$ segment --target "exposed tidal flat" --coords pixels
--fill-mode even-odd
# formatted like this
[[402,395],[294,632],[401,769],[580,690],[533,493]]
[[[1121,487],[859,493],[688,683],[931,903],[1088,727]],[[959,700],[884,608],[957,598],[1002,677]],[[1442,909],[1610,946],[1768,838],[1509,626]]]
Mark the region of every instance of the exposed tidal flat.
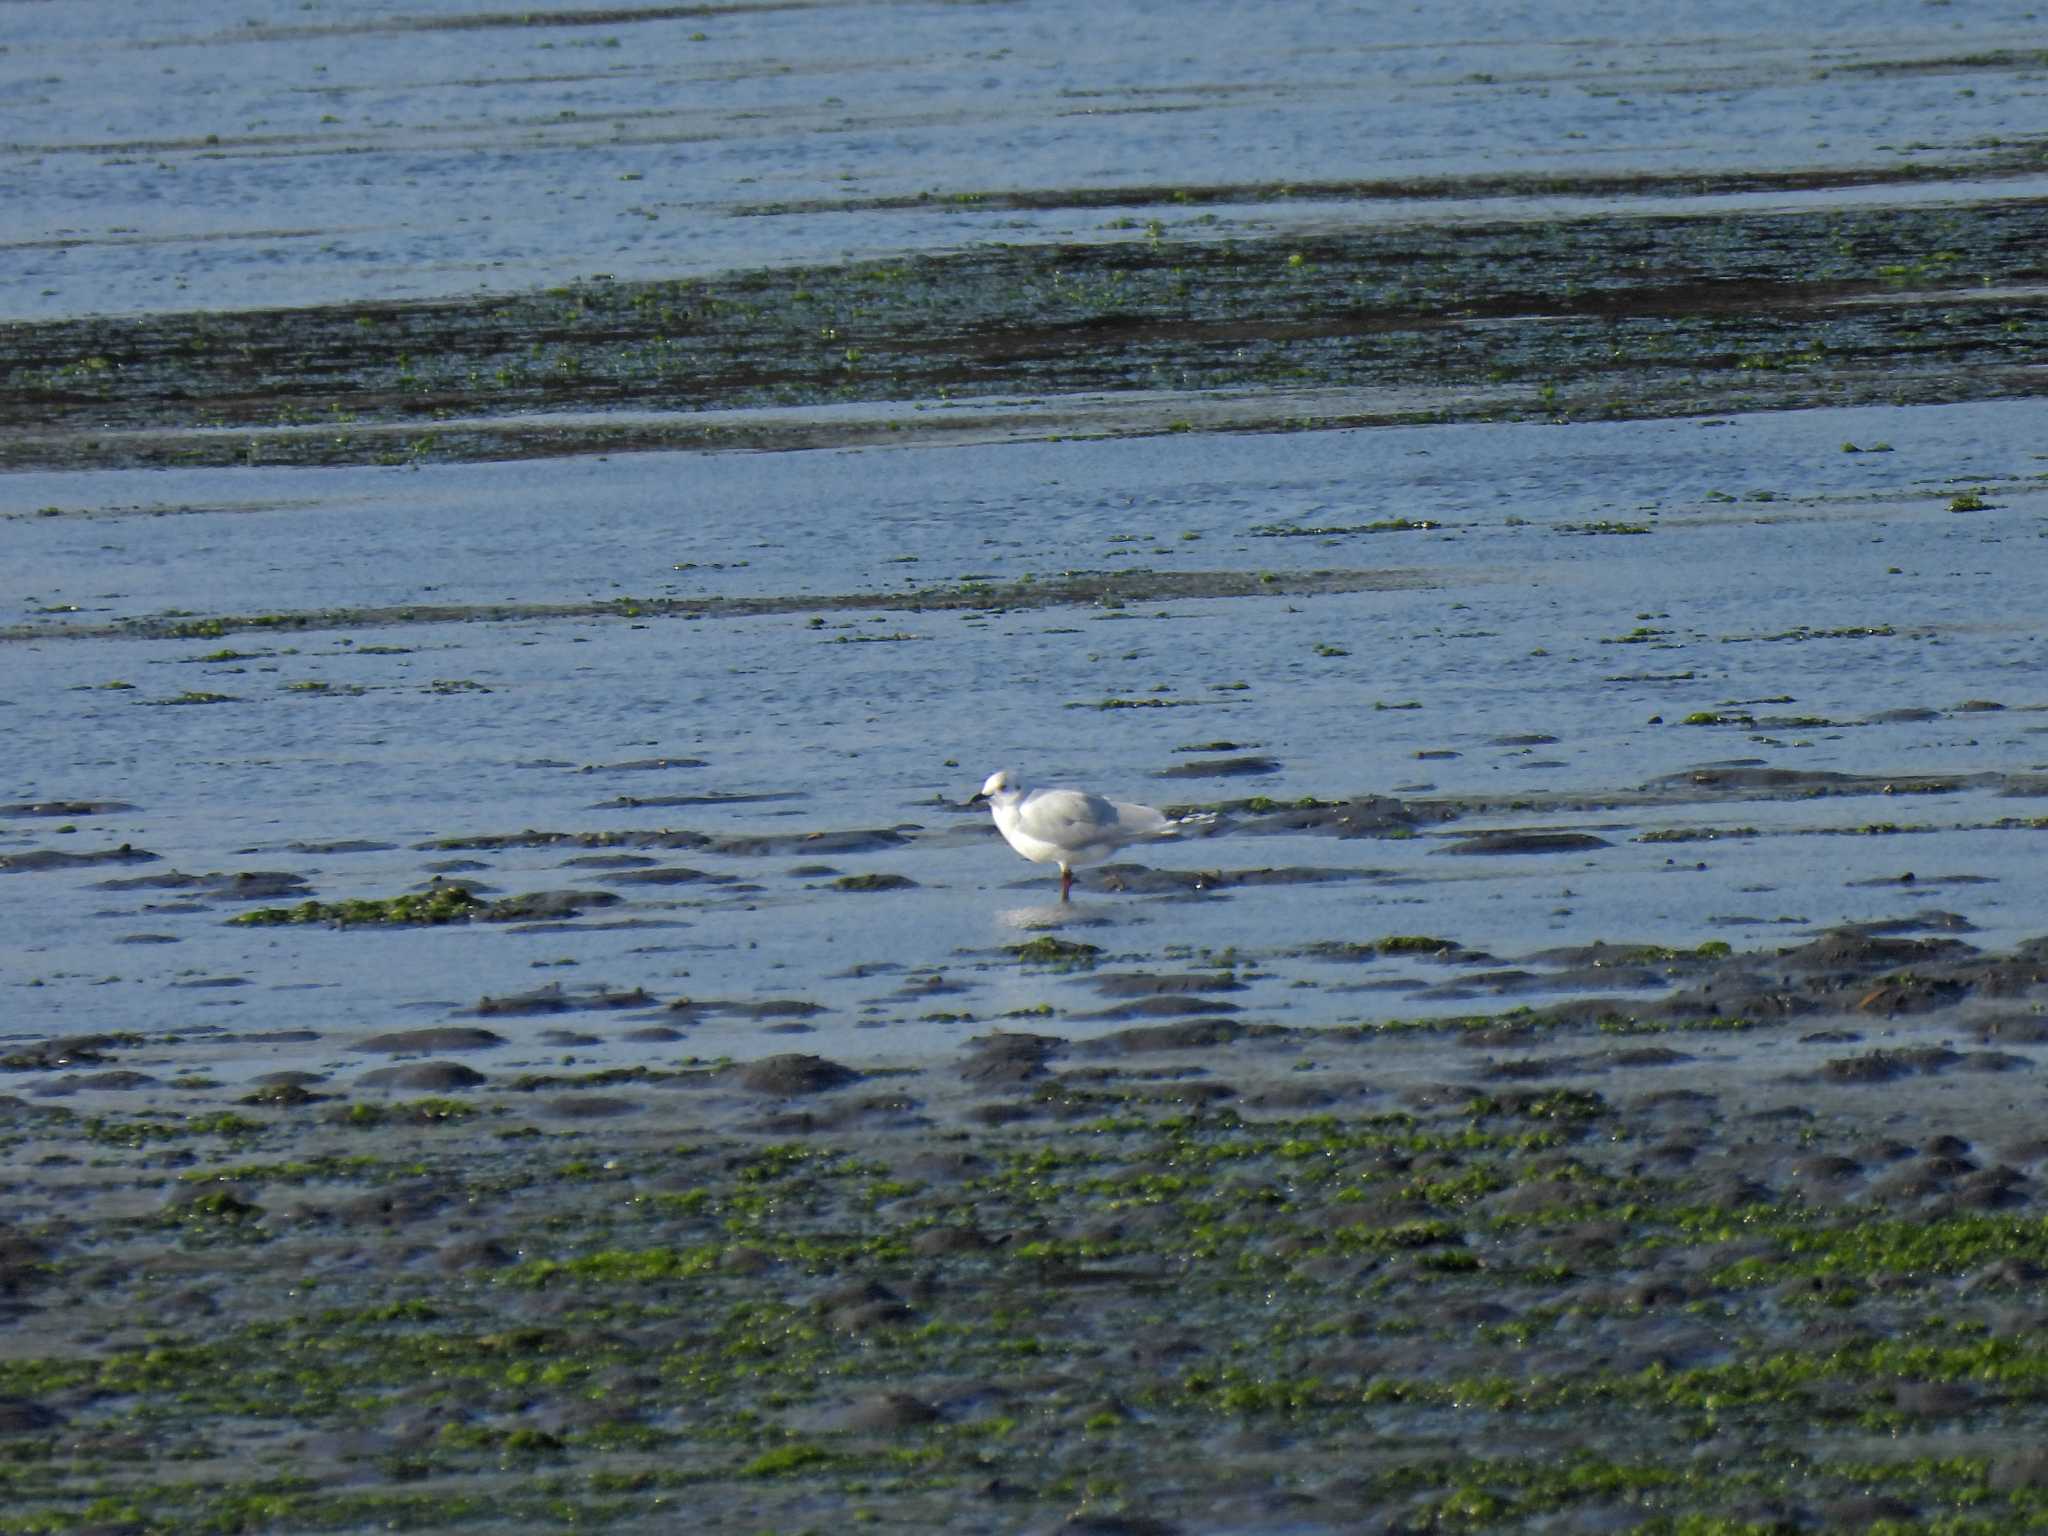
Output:
[[[2048,930],[2039,874],[2048,815],[2042,50],[2035,18],[1942,4],[1374,14],[1200,5],[341,6],[256,3],[115,16],[101,5],[5,8],[9,283],[0,296],[0,1532],[476,1530],[1170,1532],[2028,1532],[2048,1521],[2048,1141],[2041,1124]],[[1071,908],[962,801],[995,767],[1217,817],[1201,834],[1080,872]]]

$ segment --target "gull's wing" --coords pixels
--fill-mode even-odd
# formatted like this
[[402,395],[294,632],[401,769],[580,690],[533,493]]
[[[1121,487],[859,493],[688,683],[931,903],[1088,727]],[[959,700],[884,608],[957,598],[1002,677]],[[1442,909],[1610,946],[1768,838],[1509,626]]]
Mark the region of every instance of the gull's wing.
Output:
[[1163,812],[1153,807],[1138,804],[1117,802],[1110,806],[1116,815],[1120,834],[1128,840],[1156,836],[1179,825]]
[[1124,829],[1119,807],[1100,796],[1074,789],[1044,789],[1031,791],[1018,806],[1017,827],[1027,835],[1055,845],[1078,850],[1122,840],[1135,834]]

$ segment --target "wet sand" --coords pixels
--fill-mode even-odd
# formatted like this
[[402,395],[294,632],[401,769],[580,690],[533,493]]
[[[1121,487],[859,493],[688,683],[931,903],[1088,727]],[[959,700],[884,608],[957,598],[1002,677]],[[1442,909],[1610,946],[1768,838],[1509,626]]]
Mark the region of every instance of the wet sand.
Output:
[[[1358,28],[1319,9],[955,7],[565,7],[515,16],[457,3],[359,17],[265,5],[152,19],[103,48],[88,8],[27,8],[0,71],[38,137],[3,147],[22,272],[0,315],[0,884],[11,942],[0,976],[0,1532],[668,1529],[1149,1532],[2035,1530],[2048,1515],[2044,1169],[2043,582],[2041,55],[2028,26],[1946,8],[1785,9],[1715,30],[1656,9],[1514,20],[1480,7]],[[1218,817],[1208,832],[1082,873],[1071,907],[960,801],[1001,766]]]

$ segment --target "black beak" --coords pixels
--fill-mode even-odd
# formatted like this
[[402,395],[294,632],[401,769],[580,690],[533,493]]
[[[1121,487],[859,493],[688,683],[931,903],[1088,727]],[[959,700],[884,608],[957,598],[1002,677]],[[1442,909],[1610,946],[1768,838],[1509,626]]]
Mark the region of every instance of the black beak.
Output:
[[971,809],[987,801],[990,797],[983,791],[978,791],[962,804],[962,808]]

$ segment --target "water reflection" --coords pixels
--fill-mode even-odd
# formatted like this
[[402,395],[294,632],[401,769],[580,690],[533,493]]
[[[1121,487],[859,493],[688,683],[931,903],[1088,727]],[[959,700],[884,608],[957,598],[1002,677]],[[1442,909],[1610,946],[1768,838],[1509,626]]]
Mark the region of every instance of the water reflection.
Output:
[[1068,928],[1106,927],[1112,925],[1113,920],[1106,905],[1089,901],[1078,894],[1072,902],[1065,904],[1053,901],[1042,904],[1002,909],[995,914],[997,922],[1003,927],[1030,932],[1040,932]]

